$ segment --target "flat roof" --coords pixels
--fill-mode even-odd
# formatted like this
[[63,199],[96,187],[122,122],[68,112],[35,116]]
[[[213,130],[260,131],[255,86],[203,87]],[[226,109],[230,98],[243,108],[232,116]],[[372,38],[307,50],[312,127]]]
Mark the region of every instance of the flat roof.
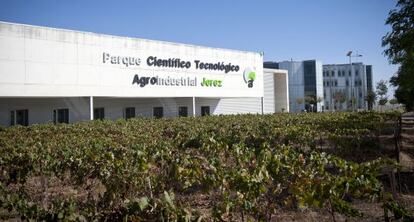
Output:
[[86,31],[72,30],[71,29],[57,28],[45,26],[31,25],[29,24],[17,23],[2,21],[0,21],[0,23],[11,25],[25,26],[30,27],[48,29],[53,30],[64,31],[87,34],[96,35],[107,37],[111,37],[128,39],[137,40],[142,40],[152,42],[157,42],[170,44],[175,45],[187,46],[192,47],[199,47],[212,49],[221,50],[231,51],[241,53],[247,53],[258,54],[263,57],[263,52],[257,52],[240,50],[223,48],[204,46],[191,44],[172,42],[160,40],[156,40],[141,38],[124,36],[120,36],[108,34],[98,33]]

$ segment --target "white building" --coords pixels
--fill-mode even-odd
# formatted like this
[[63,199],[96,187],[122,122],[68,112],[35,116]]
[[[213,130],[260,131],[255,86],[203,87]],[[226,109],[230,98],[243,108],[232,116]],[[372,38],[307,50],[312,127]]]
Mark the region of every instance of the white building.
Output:
[[289,87],[289,106],[291,112],[300,112],[304,110],[311,111],[321,111],[324,109],[323,104],[323,88],[322,65],[321,61],[313,60],[308,60],[304,61],[286,61],[275,63],[277,62],[265,62],[264,65],[265,68],[276,68],[288,71]]
[[24,125],[49,122],[63,122],[68,123],[85,120],[108,118],[113,119],[141,116],[169,117],[193,115],[251,113],[269,113],[289,111],[287,71],[263,68],[263,56],[259,53],[221,49],[183,44],[114,36],[35,26],[0,22],[0,125],[10,125],[19,124]]
[[334,111],[335,110],[348,110],[367,109],[368,105],[365,99],[369,90],[372,90],[372,66],[361,63],[352,63],[352,67],[350,64],[335,64],[323,65],[324,92],[325,104],[326,110]]

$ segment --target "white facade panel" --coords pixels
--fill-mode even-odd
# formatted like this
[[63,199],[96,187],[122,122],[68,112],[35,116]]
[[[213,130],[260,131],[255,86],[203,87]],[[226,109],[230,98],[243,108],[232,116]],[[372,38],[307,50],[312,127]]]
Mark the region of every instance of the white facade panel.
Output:
[[316,75],[316,98],[322,99],[321,100],[321,102],[318,102],[317,105],[317,110],[321,111],[325,110],[324,103],[324,99],[323,101],[324,96],[323,87],[323,69],[322,62],[318,61],[315,61],[315,65],[316,71],[315,69]]
[[[264,97],[263,101],[264,109],[264,113],[274,113],[276,112],[275,107],[275,78],[276,78],[274,73],[264,71]],[[279,112],[281,111],[279,110],[278,110]]]
[[163,107],[163,117],[176,117],[180,106],[187,106],[188,116],[193,115],[193,96],[195,100],[195,114],[199,117],[203,106],[208,106],[211,114],[237,114],[250,113],[255,114],[280,112],[289,110],[288,76],[286,71],[270,69],[264,71],[262,54],[246,52],[148,40],[113,36],[0,22],[0,125],[11,126],[12,114],[26,115],[21,110],[28,110],[28,124],[32,124],[52,122],[55,115],[53,109],[69,109],[69,123],[90,120],[90,98],[93,97],[93,108],[104,108],[105,118],[114,120],[125,117],[125,108],[134,106],[136,116],[152,117],[154,107]]
[[[204,97],[263,97],[263,60],[262,55],[258,53],[219,49],[181,44],[79,32],[73,31],[0,22],[0,45],[1,49],[0,60],[2,67],[0,75],[0,97],[7,97],[19,96],[28,97],[59,96],[72,97],[95,96],[118,97],[187,97],[191,96]],[[13,81],[23,87],[13,87],[10,83],[16,75],[21,76],[21,70],[12,69],[16,62],[25,64],[24,73],[25,77],[24,81]],[[52,87],[55,83],[63,86],[58,88]],[[251,88],[248,82],[250,77],[253,83]],[[8,72],[3,69],[11,67]],[[146,83],[141,86],[142,81]]]

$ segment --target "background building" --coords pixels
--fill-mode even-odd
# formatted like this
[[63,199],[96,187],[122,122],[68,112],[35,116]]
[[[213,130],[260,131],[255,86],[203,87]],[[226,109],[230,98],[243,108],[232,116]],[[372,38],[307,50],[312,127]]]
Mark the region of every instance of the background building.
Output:
[[361,63],[352,63],[352,67],[350,64],[333,64],[323,65],[323,77],[324,95],[325,101],[324,101],[326,110],[334,111],[335,110],[346,110],[367,109],[368,107],[366,100],[365,100],[368,90],[373,90],[372,81],[372,66]]
[[308,60],[304,61],[294,61],[272,62],[264,62],[264,68],[276,68],[288,71],[289,91],[289,107],[291,112],[300,112],[304,110],[311,111],[323,111],[323,88],[322,65],[321,61],[313,60]]
[[0,125],[25,125],[50,122],[59,123],[69,123],[84,120],[130,118],[138,116],[155,117],[196,116],[214,114],[262,113],[289,111],[287,74],[285,70],[263,69],[263,57],[261,53],[232,50],[116,36],[11,23],[0,22]]

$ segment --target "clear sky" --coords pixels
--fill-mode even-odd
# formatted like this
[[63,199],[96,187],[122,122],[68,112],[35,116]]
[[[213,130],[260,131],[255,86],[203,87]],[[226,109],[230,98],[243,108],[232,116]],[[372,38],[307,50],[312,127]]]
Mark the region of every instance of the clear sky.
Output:
[[387,80],[396,72],[398,67],[390,65],[383,53],[384,48],[381,47],[381,39],[391,28],[384,25],[389,11],[395,7],[396,0],[285,0],[253,1],[208,0],[202,1],[192,0],[166,0],[144,1],[120,0],[116,1],[92,0],[0,0],[0,20],[4,21],[116,35],[167,41],[207,46],[260,52],[264,52],[265,61],[272,61],[318,59],[325,64],[342,63],[349,63],[346,54],[349,50],[357,51],[364,56],[357,61],[373,65],[374,81]]

